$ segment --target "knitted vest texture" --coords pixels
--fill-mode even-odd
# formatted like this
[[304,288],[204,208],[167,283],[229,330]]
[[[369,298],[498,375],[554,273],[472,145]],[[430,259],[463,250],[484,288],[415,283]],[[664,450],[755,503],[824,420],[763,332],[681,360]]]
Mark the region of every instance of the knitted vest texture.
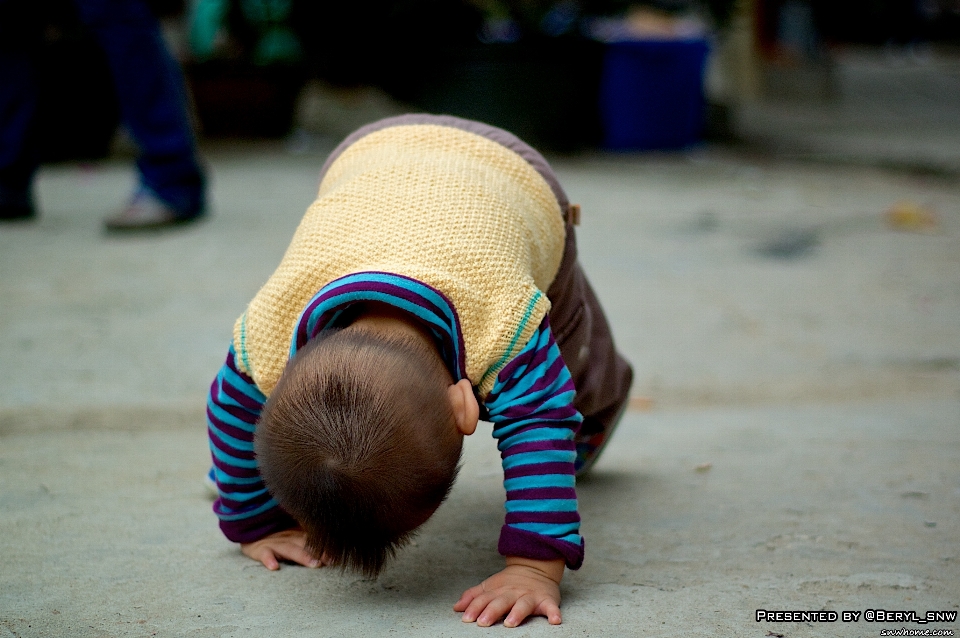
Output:
[[482,136],[443,125],[400,125],[371,133],[354,143],[331,165],[320,186],[318,198],[307,210],[280,264],[235,325],[234,336],[238,364],[266,395],[275,387],[288,360],[295,327],[307,303],[326,284],[348,274],[369,271],[394,273],[421,281],[444,293],[458,312],[465,346],[467,376],[483,398],[492,389],[497,373],[523,348],[551,307],[545,293],[559,269],[566,233],[559,205],[545,179],[518,154]]

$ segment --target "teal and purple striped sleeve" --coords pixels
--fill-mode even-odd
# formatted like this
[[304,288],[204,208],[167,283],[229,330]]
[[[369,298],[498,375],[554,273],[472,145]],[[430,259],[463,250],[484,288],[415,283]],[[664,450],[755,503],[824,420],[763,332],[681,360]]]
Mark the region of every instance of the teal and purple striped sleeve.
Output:
[[212,506],[220,521],[220,528],[229,540],[240,543],[251,542],[273,533],[294,527],[296,522],[283,511],[268,492],[260,475],[254,453],[254,431],[266,398],[250,377],[236,367],[234,348],[231,346],[225,362],[211,385],[207,406],[208,437],[213,463],[213,472],[219,495]]
[[584,543],[579,533],[580,517],[577,510],[574,463],[576,456],[574,436],[583,418],[574,406],[575,391],[572,379],[545,318],[527,345],[499,374],[495,384],[485,403],[502,458],[506,496],[506,518],[500,534],[499,553],[541,560],[564,559],[568,567],[577,570],[583,561]]

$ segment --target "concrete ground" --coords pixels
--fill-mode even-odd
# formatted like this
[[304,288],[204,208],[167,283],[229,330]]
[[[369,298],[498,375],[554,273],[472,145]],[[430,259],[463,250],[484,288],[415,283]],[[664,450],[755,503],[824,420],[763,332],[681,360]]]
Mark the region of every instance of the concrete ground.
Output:
[[[299,636],[686,636],[879,636],[884,628],[960,630],[958,622],[756,622],[756,610],[955,611],[960,607],[960,187],[955,174],[906,172],[852,164],[793,163],[774,157],[707,149],[676,156],[555,158],[555,165],[573,200],[583,204],[580,257],[606,307],[621,348],[637,368],[632,405],[604,457],[578,488],[588,555],[582,570],[566,573],[561,627],[535,619],[514,630],[463,625],[451,608],[461,592],[500,568],[495,544],[503,513],[499,461],[488,426],[467,441],[464,473],[448,501],[377,582],[338,572],[286,566],[273,574],[247,559],[219,534],[201,479],[209,464],[202,409],[206,388],[225,355],[234,319],[275,266],[314,191],[322,154],[290,154],[280,144],[206,148],[212,174],[213,216],[204,224],[154,235],[118,238],[101,234],[100,218],[121,204],[135,177],[126,161],[44,168],[38,184],[43,216],[35,224],[0,227],[0,638],[46,636],[294,637]],[[886,212],[900,201],[922,211],[893,224]]]
[[735,114],[737,133],[754,144],[783,157],[883,166],[897,166],[928,173],[960,173],[960,58],[960,50],[944,48],[919,56],[893,50],[882,52],[868,48],[847,47],[832,50],[826,82],[830,88],[828,100],[789,100],[772,93],[765,102],[743,105]]

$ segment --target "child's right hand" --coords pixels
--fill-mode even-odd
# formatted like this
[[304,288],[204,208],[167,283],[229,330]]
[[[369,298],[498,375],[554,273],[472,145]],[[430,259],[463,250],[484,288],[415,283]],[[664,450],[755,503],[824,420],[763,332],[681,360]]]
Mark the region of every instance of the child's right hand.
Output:
[[536,560],[508,555],[505,569],[487,579],[482,583],[465,591],[454,606],[454,611],[463,612],[462,621],[467,622],[477,622],[478,626],[487,627],[492,625],[505,615],[504,627],[518,627],[529,615],[545,615],[551,625],[561,624],[559,584],[563,576],[565,565],[563,560]]
[[280,567],[279,560],[288,560],[309,567],[318,567],[331,564],[329,560],[325,555],[318,558],[314,557],[306,548],[306,533],[300,529],[291,529],[272,534],[252,543],[241,543],[241,550],[247,556],[261,563],[270,570],[278,570]]

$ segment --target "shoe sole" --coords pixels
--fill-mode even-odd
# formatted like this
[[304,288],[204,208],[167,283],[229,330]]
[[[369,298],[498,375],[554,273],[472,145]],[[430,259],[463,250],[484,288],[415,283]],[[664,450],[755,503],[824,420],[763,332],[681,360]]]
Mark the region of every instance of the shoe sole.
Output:
[[129,224],[118,222],[113,222],[109,220],[104,222],[105,230],[110,233],[126,233],[149,232],[178,227],[199,222],[205,219],[205,215],[183,218],[177,218],[149,223]]

